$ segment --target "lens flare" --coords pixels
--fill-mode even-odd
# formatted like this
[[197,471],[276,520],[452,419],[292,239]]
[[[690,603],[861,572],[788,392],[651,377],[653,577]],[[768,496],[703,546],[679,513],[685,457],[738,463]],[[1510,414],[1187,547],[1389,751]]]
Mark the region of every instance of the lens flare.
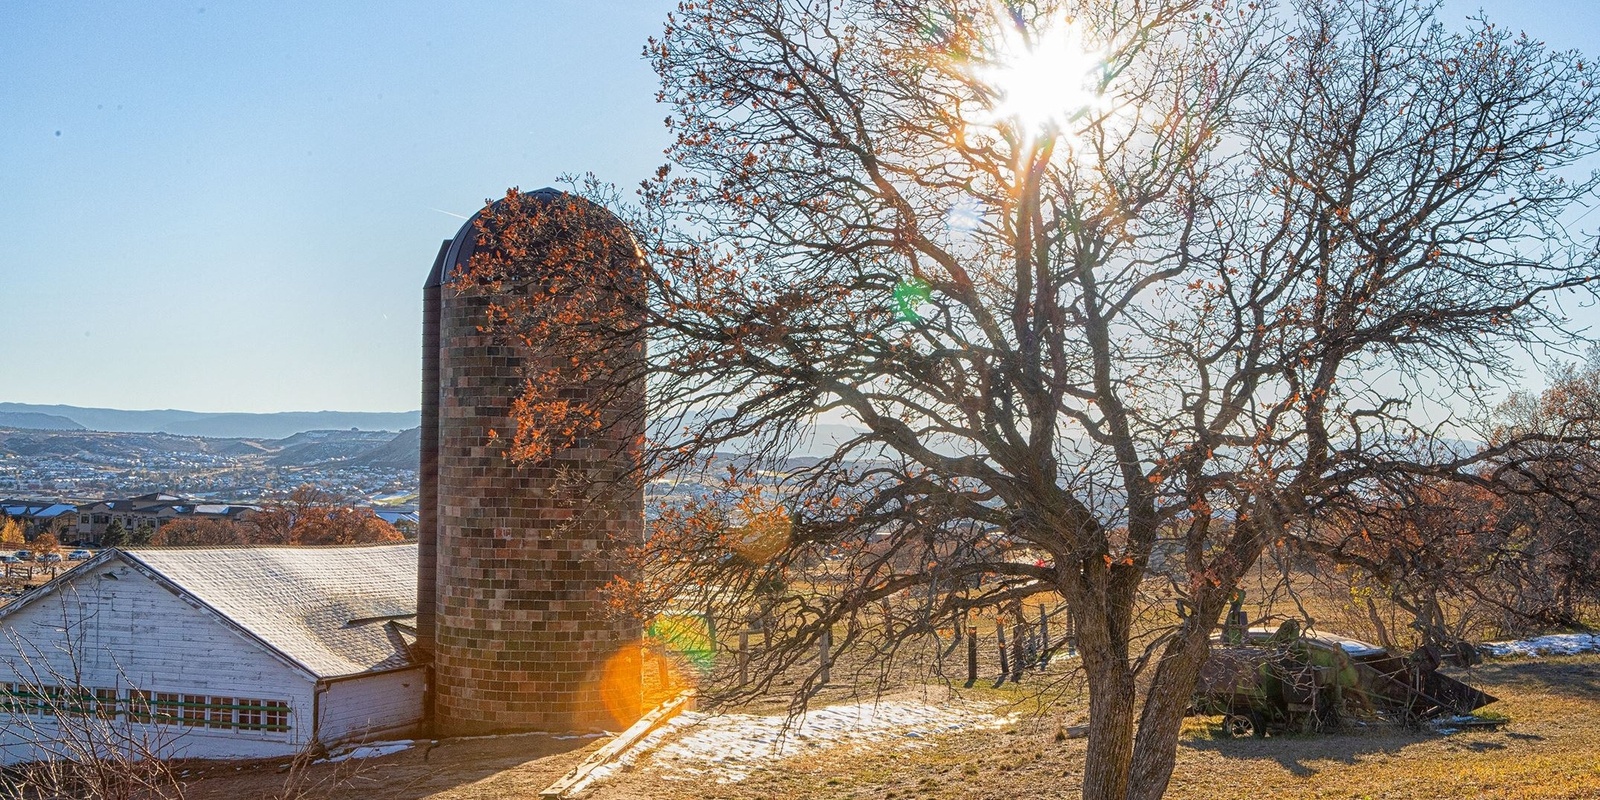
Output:
[[715,653],[710,628],[703,616],[685,613],[666,613],[656,617],[647,630],[647,635],[656,647],[678,658],[702,673],[709,672],[714,664]]
[[793,524],[788,510],[781,505],[761,495],[757,494],[746,498],[739,505],[738,511],[742,521],[730,532],[729,545],[734,551],[753,564],[763,564],[789,545],[792,536]]
[[945,215],[945,224],[948,232],[953,236],[958,236],[976,231],[982,225],[986,211],[983,203],[975,198],[959,198],[951,204]]
[[927,303],[931,296],[931,291],[928,284],[916,278],[909,278],[896,285],[893,290],[893,298],[898,318],[905,322],[914,322],[922,318],[922,306]]
[[1025,139],[1056,132],[1071,134],[1076,123],[1103,106],[1109,77],[1108,54],[1087,42],[1080,28],[1064,20],[1051,21],[1031,31],[1027,24],[1009,14],[996,13],[985,59],[972,68],[972,75],[990,90],[989,113],[976,121],[993,126],[1009,125]]
[[608,714],[619,728],[629,726],[641,716],[643,697],[641,672],[642,660],[642,647],[636,642],[622,647],[606,660],[602,666],[598,687],[601,700]]

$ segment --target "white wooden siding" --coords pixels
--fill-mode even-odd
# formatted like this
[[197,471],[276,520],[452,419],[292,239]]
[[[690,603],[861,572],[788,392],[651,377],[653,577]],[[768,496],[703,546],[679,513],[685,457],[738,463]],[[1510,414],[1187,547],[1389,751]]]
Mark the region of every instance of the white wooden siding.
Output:
[[[0,627],[0,683],[24,680],[51,682],[36,665],[37,678],[30,677],[27,662],[47,665],[61,675],[81,674],[78,684],[88,688],[117,688],[124,698],[130,687],[149,691],[288,702],[291,710],[288,733],[118,722],[151,732],[171,757],[218,758],[271,757],[296,753],[312,736],[313,680],[249,639],[120,560],[113,559],[89,571],[74,575],[51,596],[42,597],[8,616]],[[0,726],[0,758],[12,764],[31,751],[15,723]],[[31,717],[40,732],[51,724],[43,717]]]
[[371,740],[408,734],[422,721],[426,672],[421,666],[409,669],[329,683],[320,702],[321,724],[319,729],[322,742],[329,745],[349,740]]

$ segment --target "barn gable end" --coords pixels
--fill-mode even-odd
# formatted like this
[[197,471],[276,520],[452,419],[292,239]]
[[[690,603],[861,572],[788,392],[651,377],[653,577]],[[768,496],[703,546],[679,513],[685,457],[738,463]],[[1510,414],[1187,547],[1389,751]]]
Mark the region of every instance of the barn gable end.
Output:
[[[415,615],[415,545],[339,548],[158,548],[107,552],[0,610],[0,686],[12,701],[0,708],[0,756],[7,764],[51,754],[39,742],[54,742],[60,757],[60,726],[101,727],[157,744],[163,757],[246,758],[291,755],[309,746],[404,731],[420,722],[426,671],[409,656],[415,632],[407,622]],[[84,699],[64,703],[59,695]]]

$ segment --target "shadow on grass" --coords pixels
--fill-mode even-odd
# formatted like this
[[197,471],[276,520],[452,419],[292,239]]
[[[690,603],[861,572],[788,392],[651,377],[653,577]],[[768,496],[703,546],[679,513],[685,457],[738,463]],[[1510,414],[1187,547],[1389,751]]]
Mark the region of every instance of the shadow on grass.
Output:
[[1297,777],[1310,777],[1318,774],[1314,762],[1331,762],[1350,765],[1370,755],[1395,755],[1408,746],[1434,738],[1432,734],[1393,729],[1365,732],[1326,734],[1286,735],[1250,739],[1196,738],[1183,741],[1182,747],[1197,751],[1212,752],[1227,758],[1249,761],[1272,761]]
[[1463,676],[1470,681],[1491,684],[1490,693],[1494,684],[1505,685],[1557,695],[1600,701],[1600,664],[1591,660],[1577,661],[1566,658],[1553,658],[1548,660],[1501,661],[1484,664]]

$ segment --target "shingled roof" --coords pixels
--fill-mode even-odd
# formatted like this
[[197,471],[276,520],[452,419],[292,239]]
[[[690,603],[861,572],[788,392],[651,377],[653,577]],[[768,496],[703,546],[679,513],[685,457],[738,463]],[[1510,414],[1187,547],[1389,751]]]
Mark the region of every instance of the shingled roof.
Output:
[[334,677],[407,664],[409,660],[407,643],[393,621],[415,618],[417,606],[417,545],[409,544],[340,547],[142,548],[124,551],[129,558],[151,569],[319,677]]
[[[414,632],[411,624],[416,613],[417,547],[415,543],[337,547],[199,547],[143,548],[104,551],[95,561],[118,558],[214,611],[229,623],[318,678],[331,678],[409,665]],[[0,611],[0,617],[48,593],[54,586],[46,585]],[[93,570],[91,562],[52,581],[55,586]]]

